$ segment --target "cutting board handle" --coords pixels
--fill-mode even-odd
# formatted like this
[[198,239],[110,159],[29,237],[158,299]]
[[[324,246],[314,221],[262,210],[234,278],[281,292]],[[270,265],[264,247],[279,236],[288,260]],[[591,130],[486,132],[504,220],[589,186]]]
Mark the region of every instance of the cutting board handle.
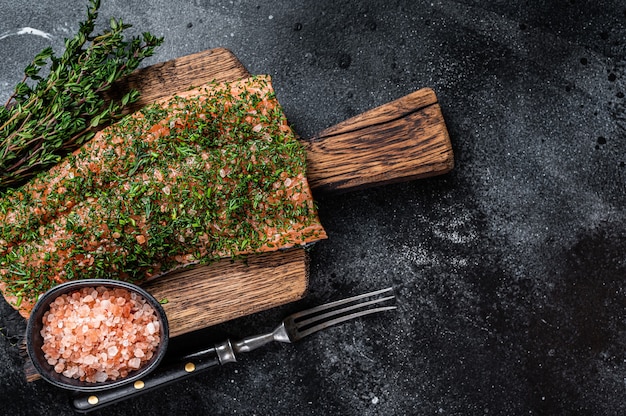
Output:
[[307,149],[307,174],[310,186],[316,192],[342,192],[443,174],[450,171],[454,164],[453,152],[447,130],[435,92],[429,88],[424,88],[391,102],[351,118],[325,130],[305,142]]
[[[424,88],[389,103],[363,113],[327,129],[308,140],[303,139],[307,147],[307,174],[310,186],[316,194],[327,191],[342,192],[444,174],[453,168],[453,153],[445,123],[434,90]],[[131,88],[141,91],[140,100],[128,111],[134,111],[154,101],[188,89],[190,85],[201,85],[212,80],[227,81],[248,77],[250,74],[232,52],[223,48],[216,48],[150,66],[137,71],[118,83],[109,93],[112,98],[120,97]]]

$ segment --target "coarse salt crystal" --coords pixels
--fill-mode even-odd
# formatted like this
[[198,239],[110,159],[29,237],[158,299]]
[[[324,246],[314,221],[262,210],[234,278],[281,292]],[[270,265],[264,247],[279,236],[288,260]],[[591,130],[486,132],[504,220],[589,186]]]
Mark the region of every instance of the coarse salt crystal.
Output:
[[141,362],[140,358],[134,357],[135,358],[131,358],[128,362],[129,367],[136,369],[140,368]]
[[97,382],[103,382],[107,380],[108,378],[108,376],[106,372],[98,371],[95,375],[94,380]]
[[110,290],[102,287],[84,289],[67,295],[59,296],[51,305],[42,320],[44,327],[41,332],[44,343],[42,347],[45,358],[55,371],[69,377],[91,382],[100,382],[127,376],[129,372],[138,369],[153,357],[160,340],[158,333],[160,326],[153,308],[140,296],[125,289]]

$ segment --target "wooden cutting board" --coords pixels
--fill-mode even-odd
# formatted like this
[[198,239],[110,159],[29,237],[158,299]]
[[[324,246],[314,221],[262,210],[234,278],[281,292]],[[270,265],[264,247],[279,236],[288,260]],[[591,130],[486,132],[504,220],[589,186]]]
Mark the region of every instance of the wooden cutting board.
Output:
[[[447,130],[435,93],[430,89],[421,89],[397,100],[357,116],[325,130],[310,139],[302,139],[307,149],[307,174],[314,196],[324,192],[342,192],[390,183],[417,179],[447,173],[453,168],[453,154]],[[208,266],[201,266],[167,275],[148,283],[143,286],[158,299],[168,301],[164,305],[170,325],[171,336],[176,336],[297,300],[305,295],[308,283],[308,267],[307,254],[304,249],[298,248],[269,254],[251,256],[245,261],[223,260]],[[141,91],[141,98],[133,110],[157,100],[213,80],[226,81],[241,79],[251,75],[231,51],[218,48],[175,59],[139,70],[118,84],[112,95],[122,94],[131,87]]]
[[[446,127],[434,92],[429,89],[422,89],[383,106],[374,109],[327,129],[310,139],[302,139],[307,149],[307,174],[314,196],[324,192],[340,192],[443,174],[453,168],[453,155]],[[223,260],[208,266],[201,266],[165,275],[143,286],[158,299],[167,301],[164,306],[169,322],[172,337],[300,299],[306,294],[308,280],[308,264],[306,250],[298,248],[267,254],[251,256],[244,261]],[[228,50],[220,48],[205,51],[141,69],[116,85],[109,95],[117,98],[131,87],[141,91],[141,100],[134,105],[133,111],[160,99],[213,80],[229,81],[251,76],[239,60]]]

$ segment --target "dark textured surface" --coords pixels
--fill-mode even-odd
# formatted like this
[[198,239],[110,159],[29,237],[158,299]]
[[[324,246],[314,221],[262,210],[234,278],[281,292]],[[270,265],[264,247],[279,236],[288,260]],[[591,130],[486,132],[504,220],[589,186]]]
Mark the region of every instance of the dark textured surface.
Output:
[[[101,17],[115,16],[167,39],[151,63],[215,47],[231,48],[250,72],[272,74],[278,97],[297,132],[306,137],[353,115],[427,86],[437,91],[457,159],[453,173],[440,177],[341,195],[319,197],[320,214],[330,238],[312,249],[310,293],[300,302],[224,324],[204,334],[208,340],[246,335],[272,327],[282,316],[301,307],[391,285],[395,288],[399,307],[397,313],[362,320],[325,332],[298,345],[274,345],[242,357],[240,362],[109,409],[99,414],[392,415],[473,414],[626,415],[626,191],[626,75],[626,4],[619,1],[527,1],[517,5],[509,1],[267,1],[132,1],[104,1]],[[0,10],[0,99],[5,100],[30,57],[48,44],[59,49],[82,18],[86,1],[2,1]],[[0,305],[0,383],[1,411],[11,415],[72,414],[66,393],[42,382],[28,384],[23,380],[16,338],[23,324],[3,301]],[[10,35],[27,26],[51,34],[51,39],[30,35]],[[181,350],[199,342],[197,336],[180,340]]]

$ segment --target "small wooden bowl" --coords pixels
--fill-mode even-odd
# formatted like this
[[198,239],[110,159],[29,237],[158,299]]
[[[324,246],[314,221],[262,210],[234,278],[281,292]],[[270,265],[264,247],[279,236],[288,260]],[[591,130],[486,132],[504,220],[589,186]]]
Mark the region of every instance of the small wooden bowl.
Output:
[[[75,391],[90,392],[112,388],[138,380],[157,367],[166,353],[169,337],[169,328],[166,315],[160,303],[145,290],[135,285],[121,281],[105,279],[84,279],[61,284],[51,289],[39,298],[33,309],[27,324],[26,340],[27,350],[34,367],[43,379],[58,387]],[[160,322],[160,342],[152,358],[140,368],[129,373],[126,377],[100,382],[87,382],[65,376],[56,372],[53,367],[46,360],[42,349],[43,343],[43,338],[40,333],[43,327],[42,319],[44,315],[58,296],[76,291],[86,287],[98,287],[103,286],[107,288],[121,288],[136,293],[142,297],[152,306]]]

